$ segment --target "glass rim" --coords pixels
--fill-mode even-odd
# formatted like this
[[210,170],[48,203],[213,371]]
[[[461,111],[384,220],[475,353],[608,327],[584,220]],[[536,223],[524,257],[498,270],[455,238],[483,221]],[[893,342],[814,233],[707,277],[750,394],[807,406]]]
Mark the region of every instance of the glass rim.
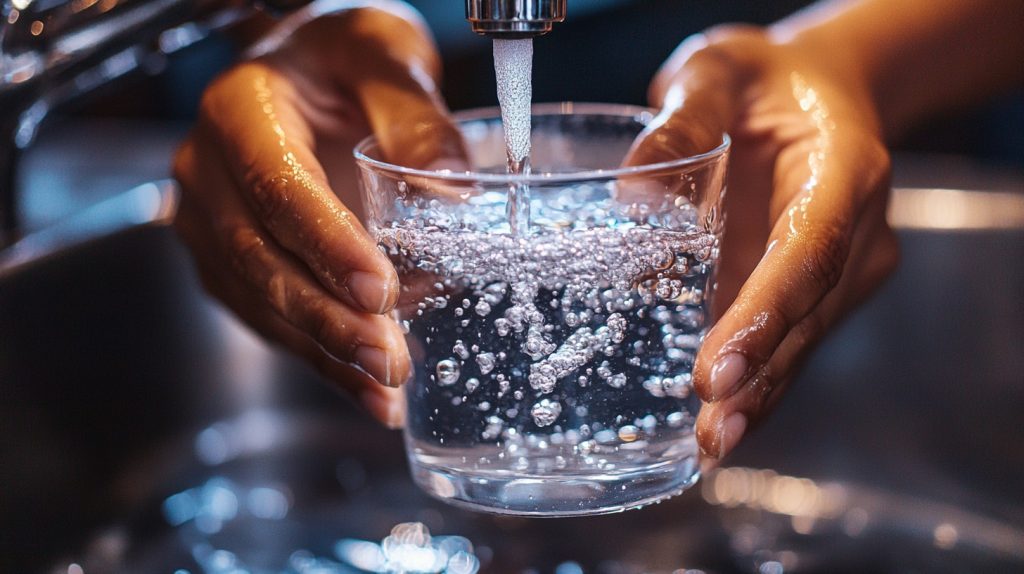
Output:
[[[731,147],[731,137],[723,132],[721,144],[703,153],[667,161],[635,166],[562,173],[500,174],[468,171],[456,172],[418,169],[401,166],[370,157],[365,150],[378,143],[376,135],[370,135],[359,142],[352,151],[357,164],[398,175],[460,183],[516,183],[535,184],[617,179],[623,177],[649,175],[684,167],[698,166],[723,156]],[[648,107],[623,104],[555,102],[531,105],[531,116],[559,115],[571,115],[642,116],[647,115],[653,118],[658,111]],[[495,106],[461,111],[451,115],[456,123],[500,117],[500,108]]]

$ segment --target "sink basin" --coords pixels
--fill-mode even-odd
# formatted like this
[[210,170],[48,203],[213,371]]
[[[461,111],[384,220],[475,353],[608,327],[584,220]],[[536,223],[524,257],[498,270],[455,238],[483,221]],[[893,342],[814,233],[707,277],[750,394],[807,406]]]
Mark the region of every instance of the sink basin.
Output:
[[[1024,445],[1018,431],[1024,406],[1024,226],[933,227],[908,225],[901,233],[904,263],[885,288],[821,346],[774,416],[747,439],[720,470],[680,497],[643,510],[587,519],[533,520],[492,517],[451,508],[422,495],[408,479],[400,435],[374,425],[298,361],[260,340],[202,293],[184,250],[166,226],[141,227],[38,262],[0,279],[0,569],[5,572],[365,572],[390,547],[378,545],[397,523],[421,523],[435,535],[465,536],[476,555],[461,571],[587,573],[964,571],[1005,572],[1024,570]],[[911,200],[909,212],[951,197],[939,193]]]

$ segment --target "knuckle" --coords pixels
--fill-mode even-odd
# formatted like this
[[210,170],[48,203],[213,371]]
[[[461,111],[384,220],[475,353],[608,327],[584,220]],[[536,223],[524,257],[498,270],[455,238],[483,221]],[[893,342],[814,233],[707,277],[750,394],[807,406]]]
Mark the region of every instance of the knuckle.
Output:
[[344,360],[350,360],[356,343],[352,340],[352,334],[342,318],[334,312],[331,305],[323,301],[308,302],[307,333],[317,341],[327,352]]
[[793,329],[791,334],[795,339],[798,348],[805,349],[816,343],[825,334],[825,326],[820,316],[816,313],[812,312],[797,324]]
[[227,232],[228,251],[233,269],[241,276],[245,278],[251,278],[254,272],[262,266],[263,253],[265,249],[265,244],[263,239],[256,230],[248,227],[238,227]]
[[850,238],[845,231],[833,226],[820,226],[809,232],[806,232],[802,238],[805,251],[804,268],[807,277],[823,292],[829,291],[837,285],[842,275],[850,248]]
[[755,415],[761,411],[776,388],[778,381],[767,364],[757,370],[754,375],[750,378],[746,386],[747,390],[748,402],[744,410],[751,415]]
[[892,166],[891,156],[887,147],[876,137],[872,136],[864,138],[861,147],[861,154],[863,158],[865,180],[870,189],[875,192],[887,193],[890,186]]
[[309,310],[309,318],[307,322],[308,333],[322,346],[329,349],[335,349],[332,343],[336,340],[337,330],[337,324],[332,316],[320,305]]
[[276,172],[266,173],[256,167],[248,168],[244,181],[254,210],[258,218],[269,225],[273,225],[289,215],[293,198],[292,187],[293,179],[290,171],[280,170]]

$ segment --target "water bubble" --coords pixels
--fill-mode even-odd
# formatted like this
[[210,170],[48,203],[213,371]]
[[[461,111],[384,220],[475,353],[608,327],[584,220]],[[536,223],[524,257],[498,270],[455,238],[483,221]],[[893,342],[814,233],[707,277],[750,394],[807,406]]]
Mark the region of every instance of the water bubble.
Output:
[[500,436],[505,425],[504,421],[499,416],[491,416],[486,419],[486,426],[480,436],[485,440],[492,440],[497,438]]
[[607,379],[607,384],[614,388],[621,388],[625,386],[627,381],[626,375],[622,373],[617,374],[613,375]]
[[462,340],[456,340],[452,350],[458,356],[463,359],[467,359],[469,357],[469,353],[465,345]]
[[511,327],[510,321],[504,318],[499,318],[494,321],[495,328],[498,335],[503,337],[508,335],[510,331]]
[[540,427],[545,427],[554,423],[561,413],[562,407],[560,403],[547,398],[535,403],[531,409],[531,415],[535,424]]
[[465,386],[467,393],[471,393],[475,391],[479,387],[480,381],[476,378],[471,378],[466,381]]
[[490,305],[498,305],[502,300],[506,292],[506,286],[502,283],[495,283],[487,286],[484,290],[484,300]]
[[436,369],[437,380],[439,384],[446,386],[454,384],[460,378],[460,369],[458,363],[453,359],[448,359],[437,362]]
[[639,431],[637,427],[632,425],[624,425],[618,429],[618,439],[624,442],[634,442],[639,436]]
[[658,280],[655,289],[655,291],[658,297],[669,300],[678,298],[682,295],[683,285],[682,280],[663,278]]
[[675,259],[674,254],[668,249],[657,251],[651,255],[650,264],[654,269],[661,270],[667,269],[673,265]]
[[532,388],[545,394],[552,393],[557,383],[557,380],[554,367],[549,364],[536,364],[531,366],[531,372],[528,378],[529,383]]
[[676,411],[666,416],[666,421],[669,426],[675,428],[682,426],[686,420],[686,413]]
[[447,564],[446,574],[475,574],[479,571],[480,565],[479,560],[473,555],[465,551],[459,551],[450,557]]
[[475,307],[475,311],[478,315],[483,316],[488,315],[491,311],[491,305],[482,299],[477,302]]
[[481,373],[485,375],[491,372],[495,366],[495,355],[489,352],[480,354],[475,358]]

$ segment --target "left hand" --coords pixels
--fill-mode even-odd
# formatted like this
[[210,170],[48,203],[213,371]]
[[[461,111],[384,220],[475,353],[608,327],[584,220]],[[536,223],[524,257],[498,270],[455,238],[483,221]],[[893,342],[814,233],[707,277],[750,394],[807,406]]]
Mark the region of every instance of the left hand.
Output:
[[663,110],[638,140],[625,163],[635,165],[675,159],[715,148],[726,131],[733,137],[725,210],[726,216],[715,304],[716,325],[708,332],[694,367],[695,390],[705,403],[697,420],[697,437],[703,453],[712,464],[733,448],[750,426],[762,420],[780,400],[802,360],[845,313],[867,298],[893,269],[898,259],[897,239],[885,220],[890,169],[876,111],[865,82],[841,62],[843,55],[826,46],[776,42],[760,29],[731,27],[714,30],[684,42],[663,67],[651,86],[651,102]]

